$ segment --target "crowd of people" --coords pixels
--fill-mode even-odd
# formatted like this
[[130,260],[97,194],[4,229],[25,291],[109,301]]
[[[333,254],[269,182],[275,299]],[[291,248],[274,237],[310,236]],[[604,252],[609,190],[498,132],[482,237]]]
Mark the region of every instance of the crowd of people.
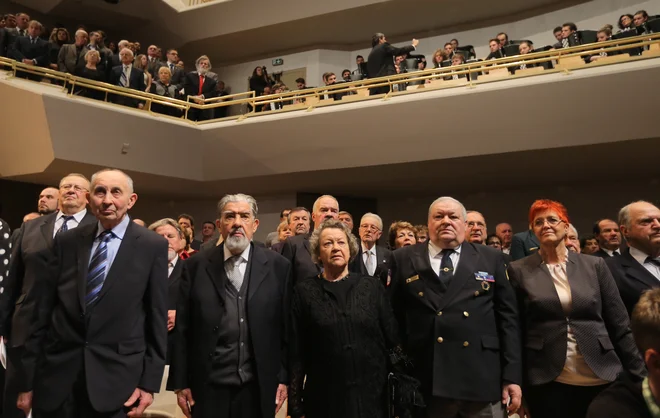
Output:
[[[98,82],[105,82],[124,88],[148,92],[168,98],[183,100],[200,105],[215,103],[207,100],[228,95],[225,85],[212,70],[210,59],[205,54],[195,61],[195,70],[187,73],[176,48],[164,50],[155,44],[142,51],[140,43],[123,40],[116,42],[107,40],[103,30],[89,31],[83,26],[76,29],[72,37],[66,28],[53,28],[49,35],[43,26],[25,13],[0,16],[0,55],[12,58],[24,64],[44,67],[75,75]],[[344,69],[340,76],[329,71],[322,75],[324,86],[426,69],[428,65],[425,55],[414,54],[417,44],[397,49],[388,44],[384,34],[379,34],[373,36],[372,49],[367,61],[360,55],[356,56],[356,70]],[[510,40],[505,32],[500,33],[489,41],[490,52],[486,60],[568,47],[591,42],[603,42],[612,39],[614,27],[607,24],[591,37],[582,34],[574,23],[569,22],[553,29],[556,44],[538,48],[529,40]],[[433,53],[431,64],[433,68],[450,67],[477,60],[472,46],[461,46],[458,39],[453,39]],[[257,66],[249,78],[249,89],[258,96],[287,93],[291,90],[279,78],[269,75],[265,66]],[[619,17],[617,34],[642,34],[659,30],[657,16],[649,16],[646,11],[641,10],[633,14],[625,14]],[[220,106],[213,109],[191,108],[185,116],[194,121],[210,120],[227,116],[228,106]],[[146,101],[122,95],[112,94],[107,98],[117,104],[143,109]],[[180,108],[161,103],[153,103],[151,111],[174,117],[183,117],[184,113]],[[303,99],[295,98],[257,106],[257,112],[278,110],[289,104],[303,103]],[[107,95],[95,89],[78,86],[71,93],[104,101]],[[508,68],[512,72],[540,66],[551,68],[552,62],[539,63],[524,63]],[[320,99],[339,100],[354,92],[327,91]],[[584,58],[588,63],[617,52],[602,52]],[[448,80],[476,77],[468,73],[446,76]],[[393,86],[396,91],[424,82],[417,81]],[[371,94],[382,94],[391,90],[388,86],[371,89]],[[293,90],[303,90],[309,88],[301,77]],[[18,76],[39,80],[39,76],[18,70]],[[641,51],[626,51],[634,54]]]
[[131,178],[117,169],[103,169],[90,178],[73,172],[39,194],[36,211],[28,214],[13,234],[5,222],[0,222],[0,315],[0,334],[8,346],[3,417],[18,417],[32,410],[34,417],[106,417],[139,416],[152,402],[168,364],[168,390],[176,392],[179,406],[187,417],[273,417],[288,398],[288,414],[293,417],[501,417],[517,412],[521,417],[552,418],[653,417],[660,406],[660,208],[642,200],[622,207],[617,218],[596,220],[592,234],[580,239],[563,204],[549,200],[534,200],[527,215],[529,230],[514,232],[509,223],[500,223],[490,235],[484,215],[447,196],[431,201],[425,226],[397,220],[385,231],[381,217],[372,212],[356,217],[340,208],[339,200],[327,194],[318,198],[311,209],[298,207],[282,210],[278,227],[263,243],[252,239],[260,224],[256,199],[246,194],[226,195],[217,203],[217,220],[202,223],[202,240],[195,240],[195,219],[187,214],[146,223],[127,214],[138,201]]

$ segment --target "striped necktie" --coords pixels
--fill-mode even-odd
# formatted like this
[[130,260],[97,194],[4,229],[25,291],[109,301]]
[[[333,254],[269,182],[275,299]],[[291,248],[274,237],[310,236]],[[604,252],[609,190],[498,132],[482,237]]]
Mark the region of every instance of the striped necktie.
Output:
[[120,85],[123,87],[127,87],[129,86],[128,79],[128,66],[124,66],[123,69],[120,80]]
[[62,218],[63,222],[61,226],[58,230],[56,234],[56,235],[62,232],[64,232],[68,230],[68,226],[67,224],[70,220],[74,219],[74,216],[63,216]]
[[97,299],[105,280],[108,268],[108,252],[107,243],[115,236],[111,230],[105,230],[96,238],[100,241],[89,264],[89,269],[87,277],[85,303],[87,307],[94,303]]
[[564,38],[563,40],[562,38],[562,47],[564,48],[568,48],[570,46],[568,38]]

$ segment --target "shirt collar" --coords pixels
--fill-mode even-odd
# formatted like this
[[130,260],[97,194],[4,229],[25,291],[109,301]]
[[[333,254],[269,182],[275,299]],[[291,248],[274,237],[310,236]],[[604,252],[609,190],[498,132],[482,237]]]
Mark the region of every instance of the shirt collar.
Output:
[[[611,250],[601,247],[602,250],[610,256],[613,256],[613,252],[615,251]],[[618,250],[619,249],[615,250],[618,251]]]
[[[437,246],[430,240],[428,241],[429,245],[428,248],[429,254],[431,258],[435,258],[443,249]],[[459,256],[460,254],[462,246],[463,245],[460,245],[452,249],[458,254]]]
[[[246,248],[239,256],[246,262],[248,261],[250,252],[252,246],[251,242]],[[230,258],[234,256],[228,249],[226,245],[223,246],[224,256],[224,261],[226,261]]]
[[[76,222],[79,224],[87,213],[87,209],[83,207],[83,210],[82,210],[77,213],[73,215],[72,215]],[[65,216],[70,216],[68,215],[64,215],[63,212],[59,211],[56,217],[56,222],[58,221]]]
[[179,258],[178,253],[177,256],[172,260],[168,261],[168,264],[171,264],[171,268],[173,268],[175,267],[177,263]]
[[[122,221],[112,229],[113,235],[123,241],[123,238],[130,222],[130,217],[127,215],[125,215]],[[94,237],[97,238],[105,230],[99,221],[98,223],[96,236]]]
[[629,247],[629,251],[631,256],[642,265],[644,265],[649,255],[638,249],[634,247],[630,246]]
[[374,245],[371,249],[367,249],[365,245],[361,241],[361,249],[363,254],[366,252],[368,252],[374,255],[376,255],[376,245]]

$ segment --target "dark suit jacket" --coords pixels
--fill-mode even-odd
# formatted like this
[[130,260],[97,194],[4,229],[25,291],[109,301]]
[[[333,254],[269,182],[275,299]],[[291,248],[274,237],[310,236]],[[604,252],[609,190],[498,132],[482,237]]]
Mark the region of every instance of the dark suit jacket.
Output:
[[[23,346],[28,338],[31,324],[37,307],[37,292],[34,287],[40,274],[47,269],[52,250],[54,227],[58,212],[34,219],[23,224],[19,230],[13,249],[9,275],[3,283],[5,289],[0,300],[0,335],[9,339],[9,345],[13,347]],[[79,226],[79,227],[94,224],[97,220],[88,209]]]
[[[608,259],[614,257],[612,256],[611,256],[601,248],[599,250],[592,254],[591,255],[599,257],[607,260]],[[618,251],[621,256],[622,252],[620,249],[619,249],[615,251]]]
[[[384,247],[376,245],[376,259],[377,263],[373,278],[374,277],[378,278],[384,286],[388,286],[388,278],[390,274],[390,270],[392,263],[391,257],[392,252],[388,249]],[[368,275],[366,265],[364,264],[362,252],[362,246],[359,245],[360,250],[349,266],[349,270],[352,272],[359,273],[363,275]]]
[[627,377],[615,383],[600,393],[590,404],[586,418],[652,418],[642,392],[642,382],[632,377]]
[[414,51],[416,49],[411,45],[400,48],[394,47],[388,43],[384,43],[375,46],[369,54],[367,65],[368,73],[369,78],[373,78],[396,74],[396,70],[394,64],[394,57]]
[[24,37],[17,37],[12,47],[12,58],[20,62],[24,59],[36,60],[36,66],[46,67],[50,64],[49,57],[49,43],[38,37],[35,43],[31,43],[30,37],[26,36]]
[[[197,96],[199,92],[199,74],[196,72],[187,73],[184,79],[184,100],[186,100],[187,96]],[[207,76],[202,87],[202,93],[205,98],[215,97],[217,93],[217,82],[212,78]]]
[[273,244],[270,249],[280,254],[282,254],[283,249],[284,245],[284,242],[279,242],[275,244]]
[[654,276],[635,259],[631,255],[628,247],[620,256],[614,257],[608,257],[605,261],[611,272],[617,285],[622,300],[630,316],[642,293],[646,291],[660,287],[660,281]]
[[[179,90],[183,88],[184,81],[185,77],[185,73],[182,69],[178,68],[175,64],[174,69],[173,73],[172,71],[171,83],[175,85],[176,85]],[[161,66],[165,66],[169,68],[167,62],[163,62]],[[154,73],[154,79],[157,80],[158,78],[157,72],[155,75]]]
[[[146,87],[144,77],[144,72],[133,65],[130,73],[129,88],[142,92],[145,92]],[[110,74],[109,83],[118,86],[120,85],[121,76],[123,72],[123,65],[113,67]],[[126,105],[128,106],[137,107],[141,101],[123,96],[112,95],[112,100],[117,103]]]
[[[212,250],[192,257],[185,262],[180,287],[180,293],[177,305],[177,317],[167,390],[190,388],[193,396],[203,390],[211,371],[211,360],[217,344],[218,325],[225,313],[224,306],[227,278],[224,268],[224,244]],[[287,384],[287,352],[290,294],[290,263],[274,252],[252,244],[249,263],[248,292],[247,308],[249,328],[260,395],[262,417],[273,418],[275,411],[275,397],[278,384]]]
[[8,55],[8,48],[10,44],[10,40],[11,42],[13,40],[11,35],[7,30],[6,28],[0,28],[0,56],[5,57],[9,56]]
[[[394,311],[398,321],[405,350],[415,367],[414,375],[422,382],[422,393],[427,396],[482,402],[500,401],[503,382],[522,384],[522,365],[517,306],[514,291],[507,279],[504,261],[501,252],[487,246],[463,242],[457,267],[448,287],[441,282],[430,264],[427,243],[404,247],[393,252],[392,280],[391,291]],[[492,276],[494,282],[490,283],[475,279],[478,272],[485,272]]]
[[57,63],[59,71],[72,74],[76,74],[80,69],[86,65],[85,58],[85,54],[89,51],[86,46],[82,47],[79,53],[75,44],[64,44],[59,51]]
[[[603,380],[614,381],[621,372],[625,370],[637,376],[645,376],[645,367],[634,342],[629,325],[629,319],[611,274],[602,259],[568,251],[567,274],[571,291],[572,307],[568,320],[586,362],[594,373]],[[528,384],[538,385],[554,381],[561,373],[565,364],[567,343],[567,320],[548,269],[542,262],[539,253],[511,263],[508,270],[510,281],[517,294],[522,325],[525,360],[526,379]]]
[[[176,310],[177,301],[180,291],[181,275],[182,275],[184,260],[178,259],[168,279],[168,310]],[[171,353],[173,349],[174,333],[174,329],[168,332],[167,362],[167,364],[170,364]],[[175,323],[176,325],[176,318]]]
[[162,237],[129,221],[126,232],[96,302],[88,308],[85,303],[86,283],[92,246],[97,232],[97,224],[86,225],[60,234],[55,238],[50,269],[40,276],[38,316],[31,335],[26,343],[26,352],[23,358],[26,384],[20,391],[34,390],[34,407],[48,411],[58,407],[66,400],[84,369],[86,387],[91,405],[98,412],[118,411],[137,387],[150,392],[158,392],[161,385],[167,347],[167,243]]
[[536,236],[531,229],[527,231],[518,233],[513,235],[510,250],[510,255],[513,261],[521,259],[537,252],[540,245]]
[[285,240],[281,255],[291,262],[292,270],[292,281],[294,286],[299,280],[303,280],[317,275],[321,272],[321,268],[311,260],[309,240],[310,234],[305,234],[287,238],[289,239]]

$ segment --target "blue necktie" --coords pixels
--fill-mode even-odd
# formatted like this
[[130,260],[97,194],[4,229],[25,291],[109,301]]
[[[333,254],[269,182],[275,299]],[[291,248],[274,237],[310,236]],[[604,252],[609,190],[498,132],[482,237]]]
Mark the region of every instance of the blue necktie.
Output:
[[62,216],[63,222],[61,226],[58,230],[56,234],[56,235],[62,232],[64,232],[68,230],[68,226],[67,224],[70,220],[74,219],[74,216]]
[[440,268],[439,277],[444,284],[448,286],[454,273],[454,268],[453,263],[450,256],[455,251],[452,249],[445,249],[441,251],[442,257]]
[[107,244],[114,236],[111,230],[104,230],[97,238],[100,242],[94,253],[89,266],[89,271],[87,277],[85,302],[88,307],[97,300],[105,279],[108,265],[108,253]]

